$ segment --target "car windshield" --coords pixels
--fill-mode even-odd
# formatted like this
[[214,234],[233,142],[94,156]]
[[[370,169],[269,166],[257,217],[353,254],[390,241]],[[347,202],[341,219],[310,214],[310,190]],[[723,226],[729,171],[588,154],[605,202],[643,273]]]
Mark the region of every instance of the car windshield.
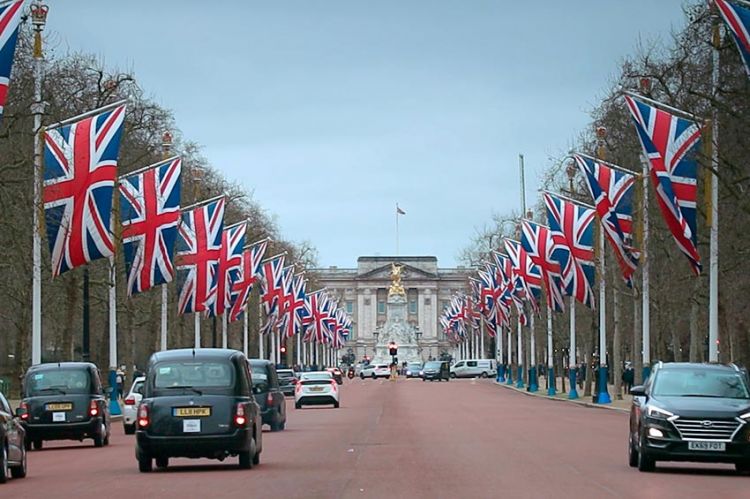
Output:
[[267,368],[265,364],[250,364],[251,373],[253,377],[260,375],[264,376],[262,377],[267,377]]
[[414,364],[410,364],[408,365],[408,369],[419,369],[421,368],[421,364],[416,363]]
[[80,394],[86,394],[90,393],[90,376],[88,370],[84,369],[59,369],[33,373],[27,377],[25,385],[26,396]]
[[662,369],[657,373],[652,391],[653,396],[683,396],[746,399],[750,398],[750,394],[743,378],[739,373],[706,369]]
[[228,388],[233,386],[234,376],[234,370],[231,363],[218,361],[166,361],[157,364],[154,368],[154,387],[158,389],[177,389],[182,387],[186,389],[207,388]]
[[295,376],[293,371],[289,370],[281,370],[277,371],[278,378],[291,378]]
[[441,366],[441,362],[427,362],[424,367],[427,368],[439,369]]

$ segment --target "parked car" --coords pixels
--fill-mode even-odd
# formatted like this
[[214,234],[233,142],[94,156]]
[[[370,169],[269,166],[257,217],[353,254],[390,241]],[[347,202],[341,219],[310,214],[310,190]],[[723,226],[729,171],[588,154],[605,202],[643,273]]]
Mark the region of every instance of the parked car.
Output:
[[293,369],[278,369],[277,374],[280,389],[285,396],[293,396],[296,383],[298,382],[298,376]]
[[15,418],[6,397],[0,392],[0,442],[5,444],[0,449],[0,483],[6,483],[9,473],[14,478],[24,478],[27,473],[27,461],[25,439],[25,431],[18,418]]
[[629,444],[629,465],[643,471],[653,471],[657,461],[684,461],[734,463],[737,472],[750,473],[750,392],[745,376],[735,365],[728,365],[689,363],[659,363],[645,384],[631,388],[633,399],[630,413]]
[[471,377],[480,377],[484,378],[497,376],[497,370],[496,361],[493,359],[470,359],[456,362],[453,366],[450,367],[450,375],[452,378]]
[[123,425],[125,434],[135,434],[138,406],[139,405],[143,395],[143,386],[146,378],[142,376],[135,378],[135,379],[127,395],[124,400],[122,411],[123,419]]
[[421,362],[414,362],[412,363],[408,363],[405,370],[405,376],[408,378],[416,378],[420,377],[420,372],[423,366]]
[[154,461],[159,468],[166,468],[171,457],[224,459],[229,456],[239,456],[239,468],[251,468],[259,463],[262,446],[260,409],[252,394],[252,382],[246,357],[240,351],[208,348],[171,350],[154,353],[151,357],[144,387],[144,397],[139,405],[136,435],[136,456],[140,472],[150,472]]
[[361,363],[357,363],[354,367],[354,372],[355,376],[360,376],[361,371],[366,367],[365,364]]
[[360,379],[370,378],[374,379],[381,378],[389,378],[391,373],[389,364],[382,363],[380,364],[371,364],[363,368],[360,374]]
[[337,367],[332,367],[330,368],[326,368],[326,372],[327,371],[331,373],[333,378],[337,383],[337,384],[342,385],[343,383],[343,374],[341,370]]
[[110,434],[110,416],[108,404],[102,386],[98,369],[94,364],[86,362],[41,363],[30,367],[24,376],[22,398],[17,413],[26,432],[26,448],[41,449],[45,440],[82,440],[88,438],[92,438],[96,447],[108,445]]
[[262,420],[263,424],[269,425],[272,431],[280,431],[285,429],[286,419],[286,403],[284,395],[279,385],[279,381],[275,367],[271,361],[263,359],[250,359],[249,364],[253,379],[253,394],[261,409]]
[[424,365],[420,375],[423,381],[429,380],[432,381],[436,380],[441,381],[443,380],[450,381],[450,369],[447,361],[427,361]]
[[295,390],[295,408],[299,409],[306,405],[318,405],[333,404],[334,408],[339,408],[340,400],[340,390],[331,373],[327,371],[315,371],[303,373]]

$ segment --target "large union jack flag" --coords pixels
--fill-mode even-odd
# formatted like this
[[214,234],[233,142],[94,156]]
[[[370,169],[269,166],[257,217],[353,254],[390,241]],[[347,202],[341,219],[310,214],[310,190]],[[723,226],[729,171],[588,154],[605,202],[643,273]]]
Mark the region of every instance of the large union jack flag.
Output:
[[562,293],[562,281],[560,263],[553,257],[554,244],[548,227],[530,221],[524,220],[522,224],[523,229],[521,244],[533,263],[538,266],[541,272],[548,308],[557,312],[564,311],[564,301]]
[[554,244],[553,255],[560,265],[563,283],[565,287],[566,294],[573,297],[582,304],[594,309],[596,302],[592,288],[594,284],[595,275],[594,260],[594,234],[593,223],[596,212],[592,210],[561,199],[545,192],[544,197],[550,233]]
[[658,204],[669,229],[679,248],[689,260],[694,273],[700,274],[701,268],[700,257],[697,250],[696,215],[697,184],[696,180],[697,166],[695,154],[699,148],[701,131],[696,123],[673,115],[630,96],[626,94],[625,99],[633,118],[643,149],[649,160],[650,177],[656,191]]
[[539,314],[539,302],[541,298],[542,280],[542,276],[541,271],[538,266],[533,263],[525,250],[518,241],[504,239],[504,245],[510,261],[515,281],[516,292],[528,301],[533,311]]
[[178,309],[180,314],[200,312],[204,311],[208,295],[208,291],[213,284],[217,271],[222,243],[222,237],[224,222],[225,200],[223,197],[199,207],[183,212],[177,244],[177,262],[178,276],[180,283],[180,293],[178,301]]
[[284,305],[280,325],[280,331],[288,337],[292,337],[296,334],[301,334],[303,327],[303,320],[306,314],[304,305],[305,301],[305,281],[304,274],[299,274],[292,276],[289,293],[284,296]]
[[324,289],[306,295],[304,306],[308,319],[305,320],[306,325],[305,332],[303,339],[306,342],[310,342],[315,341],[322,344],[328,343],[331,336],[331,332],[329,328],[330,312],[328,305],[328,297]]
[[739,51],[747,73],[750,75],[750,9],[748,5],[737,2],[732,2],[725,0],[714,0],[717,7],[728,28],[732,34]]
[[114,252],[111,211],[121,133],[125,115],[125,105],[112,109],[64,126],[46,130],[45,135],[45,164],[43,197],[53,276],[57,275],[97,259],[112,256]]
[[574,159],[585,178],[588,189],[594,201],[597,213],[606,236],[614,251],[624,279],[628,287],[632,287],[632,276],[638,266],[639,251],[633,247],[632,238],[632,194],[636,176],[616,170],[595,159],[575,154]]
[[261,334],[268,334],[277,325],[280,318],[280,307],[282,303],[284,295],[283,278],[283,273],[285,258],[285,254],[280,254],[263,261],[261,267],[260,292],[261,303],[267,320],[261,328]]
[[122,235],[127,276],[127,287],[129,296],[172,281],[174,277],[173,256],[180,218],[181,159],[175,158],[158,164],[142,172],[121,177],[119,183]]
[[7,98],[10,77],[17,39],[18,28],[22,15],[22,5],[25,0],[19,0],[0,6],[0,119],[2,119],[4,108]]
[[240,319],[246,310],[248,298],[252,290],[253,286],[260,276],[261,265],[269,240],[268,238],[254,243],[243,250],[241,269],[232,285],[231,294],[231,308],[228,321],[232,322]]
[[242,222],[225,228],[222,233],[222,243],[216,274],[209,289],[206,301],[206,309],[210,317],[222,315],[231,307],[231,293],[233,283],[237,280],[242,268],[242,255],[245,244],[245,236],[248,222]]

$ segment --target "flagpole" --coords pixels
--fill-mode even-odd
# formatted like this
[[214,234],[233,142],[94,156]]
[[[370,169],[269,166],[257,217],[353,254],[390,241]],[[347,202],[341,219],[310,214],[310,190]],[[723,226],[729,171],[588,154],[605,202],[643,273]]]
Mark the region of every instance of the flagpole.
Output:
[[396,215],[395,213],[396,221],[396,256],[399,256],[399,219],[399,210],[398,203],[396,203]]
[[529,386],[528,390],[533,393],[538,391],[538,382],[536,364],[536,356],[535,333],[535,324],[534,311],[530,310],[530,362],[531,364],[529,378]]
[[[161,288],[161,328],[160,332],[161,340],[161,350],[163,351],[168,349],[168,291],[167,284],[165,283],[160,286]],[[175,158],[169,158],[170,149],[172,144],[172,136],[169,131],[165,131],[162,136],[162,163]],[[158,163],[145,168],[147,169],[159,165]]]
[[194,312],[194,348],[201,348],[201,338],[200,321],[200,317],[199,312]]
[[299,367],[301,364],[301,331],[297,333],[296,356],[296,362]]
[[556,392],[556,381],[554,373],[554,365],[552,319],[552,308],[548,300],[547,309],[547,379],[548,387],[547,396],[555,396]]
[[228,343],[227,320],[227,316],[226,312],[221,314],[222,320],[222,348],[225,348],[224,349],[228,348]]
[[110,415],[117,416],[122,414],[118,401],[118,397],[122,395],[118,392],[116,380],[117,362],[117,333],[116,310],[116,284],[115,259],[113,255],[108,258],[110,266],[109,271],[110,276],[109,296],[109,353],[110,373],[109,377],[112,388],[111,394],[115,395],[110,397],[109,405]]
[[569,360],[569,381],[570,387],[568,395],[568,398],[572,400],[579,398],[576,388],[576,370],[575,372],[576,364],[576,306],[574,297],[571,297],[570,302],[570,331]]
[[247,358],[250,351],[248,351],[249,344],[248,318],[247,307],[243,315],[243,352]]
[[32,356],[31,361],[32,365],[40,364],[42,344],[41,331],[42,322],[41,311],[41,230],[40,211],[42,207],[41,191],[42,161],[42,117],[45,106],[42,100],[43,55],[42,32],[45,26],[48,7],[40,2],[34,2],[31,7],[32,21],[34,32],[34,48],[33,52],[34,66],[34,100],[31,106],[31,111],[34,117],[33,124],[34,143],[33,160],[34,165],[33,176],[33,191],[34,195],[33,216],[33,246],[32,253],[33,257],[32,272],[32,340],[31,344]]
[[606,287],[605,264],[605,250],[604,231],[602,225],[599,228],[599,252],[600,264],[599,287],[599,361],[600,365],[599,370],[599,388],[597,396],[597,403],[602,404],[606,404],[611,403],[611,399],[608,393],[608,373],[606,349]]
[[507,352],[506,356],[507,362],[507,370],[506,368],[507,377],[506,381],[508,385],[513,385],[512,376],[512,336],[511,327],[508,327],[506,331],[506,336]]
[[643,233],[641,253],[642,263],[642,355],[642,377],[641,382],[644,384],[650,375],[650,302],[649,261],[648,249],[649,233],[648,194],[648,184],[649,168],[648,159],[642,154],[642,194],[643,204],[642,208],[643,228]]
[[718,287],[719,255],[718,227],[719,219],[718,207],[719,201],[718,195],[719,185],[718,173],[719,163],[718,136],[719,136],[718,107],[717,103],[720,71],[719,47],[721,42],[721,29],[718,18],[714,15],[712,54],[712,92],[713,100],[711,126],[711,163],[712,169],[711,178],[710,241],[709,284],[709,362],[719,362],[718,342],[719,338],[718,309],[719,292]]
[[501,383],[505,381],[505,371],[503,347],[503,338],[502,329],[495,323],[496,346],[497,354],[496,352],[498,368],[497,369],[497,377],[496,381]]
[[524,388],[523,365],[523,358],[522,335],[522,327],[521,322],[519,317],[517,324],[517,377],[516,388]]

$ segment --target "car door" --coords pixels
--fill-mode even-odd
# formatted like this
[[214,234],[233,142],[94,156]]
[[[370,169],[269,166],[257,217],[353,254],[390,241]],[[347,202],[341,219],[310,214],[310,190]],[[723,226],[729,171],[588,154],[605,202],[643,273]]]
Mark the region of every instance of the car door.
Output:
[[469,360],[470,361],[466,361],[466,367],[464,370],[465,375],[468,376],[477,376],[480,374],[477,361],[473,361]]
[[278,377],[275,366],[269,365],[268,373],[269,389],[269,393],[271,393],[273,400],[273,404],[282,416],[281,420],[285,420],[285,398],[280,388]]
[[465,367],[466,364],[465,361],[458,361],[453,367],[453,372],[455,373],[456,377],[460,377],[464,375]]
[[2,430],[0,430],[0,437],[4,433],[6,436],[8,444],[8,460],[17,462],[22,459],[22,448],[23,444],[22,437],[22,431],[14,418],[9,404],[4,395],[0,392],[0,426],[2,426]]

